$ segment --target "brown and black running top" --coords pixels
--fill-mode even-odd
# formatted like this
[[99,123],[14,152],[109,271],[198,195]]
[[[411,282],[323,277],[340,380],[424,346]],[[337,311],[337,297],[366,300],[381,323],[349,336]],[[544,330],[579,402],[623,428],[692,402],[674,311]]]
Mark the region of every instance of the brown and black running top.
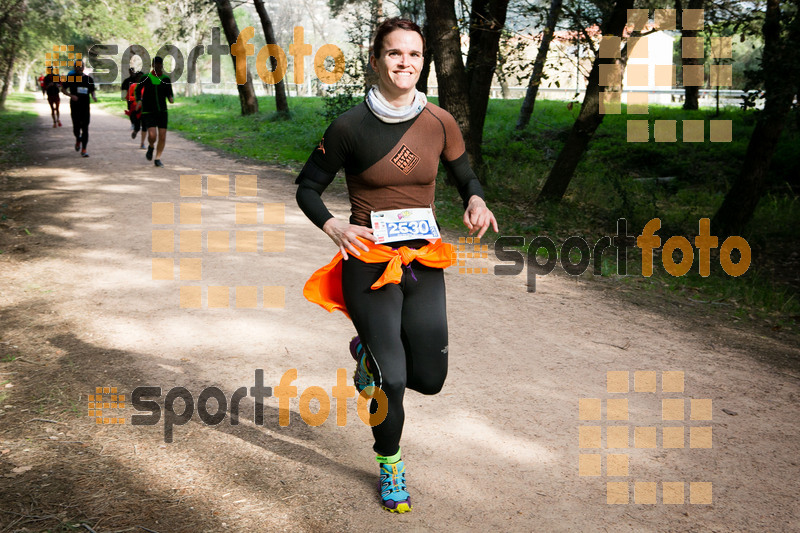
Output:
[[370,227],[370,212],[394,209],[430,207],[434,202],[435,180],[440,159],[453,176],[465,206],[472,195],[484,196],[479,182],[469,164],[462,135],[454,118],[446,111],[430,103],[413,119],[398,123],[385,123],[375,116],[365,103],[361,103],[338,117],[328,128],[318,146],[312,153],[298,177],[297,202],[308,218],[320,228],[332,216],[321,200],[321,194],[332,181],[339,170],[344,167],[351,205],[350,223]]

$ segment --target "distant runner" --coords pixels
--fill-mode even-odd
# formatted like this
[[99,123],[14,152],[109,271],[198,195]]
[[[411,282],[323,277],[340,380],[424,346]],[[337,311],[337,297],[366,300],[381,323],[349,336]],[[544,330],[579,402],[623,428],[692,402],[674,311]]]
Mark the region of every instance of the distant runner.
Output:
[[[89,136],[88,131],[90,119],[90,96],[96,103],[95,87],[92,77],[84,74],[83,62],[77,59],[74,64],[74,69],[68,73],[68,81],[62,84],[62,92],[70,98],[70,109],[74,135],[76,139],[75,150],[80,151],[82,157],[90,157],[86,150]],[[75,80],[80,77],[80,81]]]
[[137,78],[135,70],[132,67],[128,69],[130,75],[122,81],[121,86],[121,100],[127,100],[128,90],[131,84],[136,84],[139,80],[135,78]]
[[165,145],[168,124],[167,99],[170,104],[174,103],[170,78],[163,74],[163,58],[156,56],[153,61],[153,69],[138,85],[136,96],[137,100],[141,102],[142,127],[147,129],[149,146],[146,153],[147,160],[153,160],[154,145],[158,137],[154,166],[164,167],[160,159]]
[[132,127],[131,138],[134,139],[141,128],[141,138],[140,149],[145,149],[146,129],[141,126],[141,103],[137,101],[136,92],[140,87],[138,84],[142,77],[142,73],[138,72],[131,76],[132,81],[128,85],[126,98],[128,102],[128,109],[125,113],[129,115]]
[[60,98],[59,94],[61,87],[60,82],[55,81],[55,78],[52,73],[52,66],[49,73],[44,78],[45,89],[49,105],[51,109],[51,115],[53,119],[53,128],[59,127],[63,126],[60,120]]

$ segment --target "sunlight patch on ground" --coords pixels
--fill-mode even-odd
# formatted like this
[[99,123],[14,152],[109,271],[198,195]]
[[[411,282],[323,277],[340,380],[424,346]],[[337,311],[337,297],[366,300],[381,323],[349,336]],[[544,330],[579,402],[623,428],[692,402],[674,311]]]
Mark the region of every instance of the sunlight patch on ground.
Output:
[[489,421],[483,420],[474,413],[466,410],[462,410],[450,415],[454,420],[458,420],[458,424],[449,424],[447,430],[453,440],[460,443],[460,446],[481,450],[487,454],[492,454],[524,464],[541,465],[545,463],[553,463],[559,460],[555,455],[539,444],[516,436],[507,431],[502,430]]

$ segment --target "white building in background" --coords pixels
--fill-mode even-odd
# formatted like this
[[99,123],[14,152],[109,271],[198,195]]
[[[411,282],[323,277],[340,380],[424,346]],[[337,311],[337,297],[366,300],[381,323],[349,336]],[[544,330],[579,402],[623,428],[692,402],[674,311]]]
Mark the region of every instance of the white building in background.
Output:
[[[650,103],[667,104],[671,102],[671,95],[664,92],[675,87],[675,69],[673,61],[674,38],[665,32],[659,31],[643,37],[639,39],[634,47],[629,52],[627,66],[623,75],[623,88],[622,101],[626,104],[628,91],[648,91]],[[657,85],[656,66],[669,67],[672,73],[672,86]],[[641,80],[630,80],[629,75],[634,72],[633,77],[637,77],[638,66],[647,71],[646,85],[641,85]]]

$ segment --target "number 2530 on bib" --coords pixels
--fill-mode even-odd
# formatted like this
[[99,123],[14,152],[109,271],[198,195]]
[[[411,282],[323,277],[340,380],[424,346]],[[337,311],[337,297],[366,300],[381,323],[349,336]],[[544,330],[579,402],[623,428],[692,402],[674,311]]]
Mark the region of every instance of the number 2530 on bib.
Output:
[[431,208],[410,208],[402,209],[371,212],[371,219],[373,234],[376,238],[376,242],[380,244],[415,239],[425,239],[433,241],[441,237]]

